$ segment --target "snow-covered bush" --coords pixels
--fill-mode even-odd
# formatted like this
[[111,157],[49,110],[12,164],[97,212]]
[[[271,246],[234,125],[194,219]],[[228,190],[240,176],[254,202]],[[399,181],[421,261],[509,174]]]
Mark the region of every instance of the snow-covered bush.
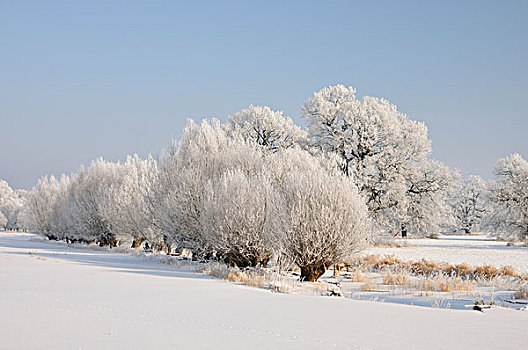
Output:
[[491,229],[505,237],[517,237],[521,239],[528,239],[528,162],[522,158],[519,154],[514,154],[506,158],[499,160],[495,170],[496,178],[490,185],[490,214],[488,218],[488,224]]
[[307,281],[316,281],[330,265],[346,261],[352,254],[358,251],[366,244],[368,227],[367,209],[354,183],[348,178],[342,175],[331,175],[322,168],[317,171],[312,171],[297,173],[286,173],[281,182],[281,186],[276,191],[277,197],[274,201],[276,232],[279,236],[281,246],[283,253],[294,261],[301,268],[301,278]]

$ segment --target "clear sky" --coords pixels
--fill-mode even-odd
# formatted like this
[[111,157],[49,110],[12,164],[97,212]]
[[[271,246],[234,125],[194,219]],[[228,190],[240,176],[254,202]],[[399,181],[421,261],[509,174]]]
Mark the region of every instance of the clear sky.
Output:
[[357,87],[359,94],[386,97],[413,119],[426,122],[432,139],[435,158],[468,174],[474,173],[489,178],[498,159],[516,151],[528,159],[528,1],[260,1],[46,1],[0,0],[0,176],[14,187],[31,188],[38,178],[46,174],[69,173],[99,156],[115,161],[124,159],[127,154],[156,154],[173,138],[179,136],[187,118],[217,117],[225,121],[227,116],[251,104],[280,109],[297,120],[301,104],[321,87],[340,83]]

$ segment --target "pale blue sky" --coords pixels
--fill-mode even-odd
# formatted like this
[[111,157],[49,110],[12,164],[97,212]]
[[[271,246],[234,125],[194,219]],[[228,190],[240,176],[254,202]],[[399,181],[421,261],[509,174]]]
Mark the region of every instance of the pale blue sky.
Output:
[[528,116],[525,105],[528,98],[528,1],[360,1],[252,1],[210,2],[188,1],[0,1],[0,176],[16,187],[30,188],[43,174],[69,173],[99,156],[116,161],[131,153],[156,154],[174,137],[178,137],[188,117],[195,119],[215,116],[221,119],[251,104],[268,105],[297,119],[302,102],[322,87],[339,83],[357,87],[358,93],[386,97],[412,118],[426,123],[433,141],[434,157],[466,174],[475,173],[489,178],[498,159],[516,151],[528,159]]

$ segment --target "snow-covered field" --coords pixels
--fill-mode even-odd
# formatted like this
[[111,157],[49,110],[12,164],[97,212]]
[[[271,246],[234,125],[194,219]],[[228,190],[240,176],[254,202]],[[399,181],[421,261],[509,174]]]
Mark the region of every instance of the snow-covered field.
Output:
[[30,349],[179,348],[247,348],[274,349],[278,348],[401,349],[445,348],[486,349],[524,349],[528,343],[528,313],[505,309],[492,309],[484,312],[435,309],[337,298],[279,294],[265,290],[237,285],[200,274],[176,269],[172,266],[150,262],[140,258],[111,252],[70,248],[62,245],[34,240],[32,235],[24,234],[0,233],[0,349]]
[[498,267],[509,265],[513,267],[520,273],[528,273],[528,247],[523,247],[519,246],[511,247],[506,246],[507,242],[502,241],[498,241],[485,235],[445,235],[435,239],[408,239],[403,241],[408,245],[400,248],[390,247],[374,247],[366,250],[363,254],[393,254],[403,260],[419,260],[423,258],[433,261],[444,262],[448,262],[452,264],[467,263],[473,266],[484,265],[491,265]]

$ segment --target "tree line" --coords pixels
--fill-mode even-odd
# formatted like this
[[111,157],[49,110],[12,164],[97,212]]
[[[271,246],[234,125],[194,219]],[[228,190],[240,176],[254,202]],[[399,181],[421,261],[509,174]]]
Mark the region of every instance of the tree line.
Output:
[[[112,247],[122,242],[130,242],[134,248],[146,242],[154,249],[170,251],[175,248],[191,249],[194,259],[216,259],[235,266],[266,266],[269,262],[288,261],[299,265],[302,279],[314,281],[332,264],[343,262],[366,245],[372,233],[398,234],[403,233],[426,235],[444,231],[463,230],[469,232],[485,228],[497,233],[526,239],[528,235],[528,163],[517,153],[498,162],[495,179],[487,182],[477,176],[462,178],[458,172],[431,158],[431,144],[424,124],[410,119],[387,100],[366,96],[359,99],[354,88],[338,85],[322,89],[305,102],[300,111],[307,126],[302,129],[281,112],[265,107],[251,106],[229,117],[225,124],[213,119],[197,123],[189,121],[179,141],[173,141],[156,157],[129,156],[124,163],[113,163],[100,159],[68,176],[41,178],[33,189],[26,193],[5,190],[7,183],[0,183],[0,225],[24,226],[51,239],[100,244]],[[12,219],[14,211],[21,220]]]

